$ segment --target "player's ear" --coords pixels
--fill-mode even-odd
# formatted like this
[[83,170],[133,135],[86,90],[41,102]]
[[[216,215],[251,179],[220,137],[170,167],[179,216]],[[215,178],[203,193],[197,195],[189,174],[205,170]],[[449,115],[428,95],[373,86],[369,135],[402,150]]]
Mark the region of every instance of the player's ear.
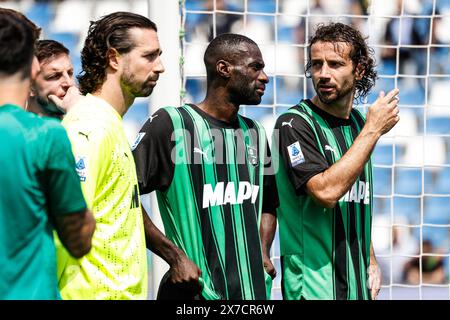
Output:
[[30,77],[31,77],[32,82],[36,80],[38,73],[39,75],[40,69],[40,65],[38,60],[36,56],[34,56],[32,62],[31,73]]
[[226,78],[230,78],[231,76],[231,71],[232,67],[230,63],[227,61],[223,60],[219,60],[216,64],[216,70],[218,74],[222,77]]
[[112,69],[117,71],[119,68],[119,63],[121,56],[119,52],[114,48],[109,48],[107,54],[108,60],[108,64]]
[[355,79],[358,81],[362,79],[365,73],[365,69],[364,71],[363,67],[361,63],[358,63],[357,67],[355,69]]

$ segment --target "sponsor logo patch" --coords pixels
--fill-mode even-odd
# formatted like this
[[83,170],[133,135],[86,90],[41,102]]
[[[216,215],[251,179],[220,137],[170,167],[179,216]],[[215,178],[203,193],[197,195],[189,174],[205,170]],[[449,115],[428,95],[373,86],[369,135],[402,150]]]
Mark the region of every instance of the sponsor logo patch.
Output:
[[291,164],[293,167],[297,165],[305,162],[305,159],[301,149],[300,144],[297,140],[296,142],[288,146],[287,147],[290,160]]
[[75,157],[76,163],[75,168],[76,166],[76,171],[79,177],[81,182],[85,182],[86,180],[87,172],[86,161],[86,157],[84,156],[77,156]]
[[145,135],[145,132],[141,132],[137,134],[135,141],[131,147],[132,152],[138,145],[142,139]]

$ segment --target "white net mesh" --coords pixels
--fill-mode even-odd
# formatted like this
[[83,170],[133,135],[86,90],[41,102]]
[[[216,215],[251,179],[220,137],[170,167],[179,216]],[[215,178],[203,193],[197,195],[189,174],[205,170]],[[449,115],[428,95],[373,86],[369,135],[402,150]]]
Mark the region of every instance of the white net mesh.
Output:
[[[394,129],[380,140],[373,155],[375,175],[373,241],[384,278],[380,299],[450,299],[449,273],[450,233],[450,54],[450,0],[256,0],[179,0],[181,17],[180,37],[182,50],[181,69],[184,85],[181,94],[185,101],[198,102],[204,97],[206,75],[202,59],[207,44],[215,35],[225,32],[242,33],[252,38],[260,45],[270,79],[263,101],[259,106],[243,106],[241,112],[262,122],[270,137],[275,117],[302,99],[314,95],[311,85],[304,75],[304,68],[307,42],[317,23],[333,20],[353,24],[369,37],[369,43],[375,50],[378,65],[379,79],[376,86],[365,102],[358,107],[364,111],[381,90],[388,91],[396,86],[400,88],[401,120]],[[79,51],[83,44],[89,21],[107,13],[120,10],[131,11],[146,15],[168,4],[159,0],[72,0],[47,2],[27,0],[15,1],[2,1],[2,6],[20,10],[44,29],[44,37],[61,41],[70,49],[76,72],[80,72]],[[137,100],[125,117],[131,141],[147,116],[148,99]],[[273,299],[281,299],[280,286],[281,279],[278,234],[272,247],[272,257],[278,271],[273,290]],[[158,24],[160,36],[166,38],[164,29],[180,27],[164,17],[152,17]],[[163,59],[167,66],[173,58],[169,54],[172,50],[164,43]],[[161,89],[162,82],[173,69],[168,67],[152,97]],[[156,289],[160,278],[154,274],[150,276]],[[169,90],[163,90],[161,101],[167,102]],[[157,102],[153,107],[160,107],[162,103]]]
[[[365,112],[368,105],[374,101],[380,90],[389,91],[395,87],[400,88],[400,122],[394,129],[380,140],[373,155],[374,169],[374,199],[373,242],[383,273],[383,287],[380,293],[380,299],[449,299],[450,169],[450,37],[448,32],[450,25],[450,0],[409,0],[405,1],[359,0],[187,0],[181,1],[183,62],[184,102],[200,102],[204,96],[206,75],[202,59],[204,51],[209,41],[220,33],[233,32],[247,35],[258,43],[262,51],[270,81],[261,105],[255,106],[242,106],[241,113],[262,122],[270,135],[276,117],[301,99],[313,96],[313,89],[304,74],[304,68],[307,44],[316,24],[321,22],[338,21],[352,24],[369,37],[368,42],[375,51],[379,76],[376,87],[360,107]],[[272,250],[272,257],[278,272],[272,292],[272,299],[281,299],[279,245],[277,234]]]

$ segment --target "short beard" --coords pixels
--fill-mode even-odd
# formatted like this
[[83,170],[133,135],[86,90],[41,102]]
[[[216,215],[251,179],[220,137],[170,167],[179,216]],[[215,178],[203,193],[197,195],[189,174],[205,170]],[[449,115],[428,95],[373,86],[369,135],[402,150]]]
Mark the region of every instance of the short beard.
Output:
[[349,87],[347,91],[345,87],[344,86],[341,90],[337,91],[336,87],[335,89],[336,91],[334,99],[333,97],[332,99],[330,94],[330,98],[321,94],[319,90],[319,84],[318,82],[314,89],[320,101],[324,104],[328,105],[351,93],[354,89],[354,83],[350,86]]
[[257,105],[261,103],[262,97],[256,93],[255,88],[252,88],[245,79],[238,79],[235,84],[235,85],[230,92],[231,98],[233,102],[239,105]]
[[147,80],[140,84],[136,82],[134,76],[127,73],[123,73],[121,81],[123,86],[125,86],[128,90],[135,98],[140,97],[147,97],[151,94],[153,90],[153,86],[148,86],[144,85],[148,82]]

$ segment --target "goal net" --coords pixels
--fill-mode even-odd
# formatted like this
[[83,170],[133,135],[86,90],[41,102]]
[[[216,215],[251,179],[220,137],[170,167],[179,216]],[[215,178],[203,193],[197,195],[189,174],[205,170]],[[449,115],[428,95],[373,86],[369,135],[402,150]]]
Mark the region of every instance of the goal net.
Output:
[[[177,0],[97,0],[93,1],[75,0],[58,1],[6,0],[1,6],[20,10],[43,29],[43,37],[60,41],[70,49],[76,74],[81,70],[80,54],[90,21],[114,11],[131,11],[149,16],[158,26],[158,34],[164,52],[162,58],[166,69],[152,95],[149,109],[149,99],[137,99],[123,119],[131,142],[149,114],[164,105],[176,105],[182,102],[200,102],[205,95],[206,75],[202,59],[207,44],[216,35],[226,32],[242,33],[256,41],[261,48],[270,80],[261,104],[257,106],[242,106],[241,113],[258,120],[264,125],[270,138],[276,117],[303,98],[311,98],[314,93],[310,81],[303,75],[308,41],[319,22],[338,21],[352,24],[368,37],[369,45],[375,49],[379,78],[375,87],[365,101],[356,107],[365,112],[381,90],[388,91],[395,87],[400,88],[400,121],[390,133],[382,137],[373,154],[374,176],[373,244],[384,275],[380,299],[450,299],[449,267],[450,247],[450,35],[450,0]],[[150,270],[151,299],[155,297],[159,282],[167,267],[154,255],[148,255],[153,264]],[[281,279],[279,241],[277,234],[270,253],[278,272],[272,291],[272,299],[281,299]],[[141,203],[152,213],[153,220],[161,227],[155,199],[143,198]]]
[[[206,74],[202,60],[204,51],[209,41],[218,34],[226,32],[240,33],[249,36],[260,46],[270,80],[261,105],[241,107],[241,114],[261,121],[270,137],[276,117],[303,98],[311,98],[314,93],[309,79],[305,78],[304,69],[308,40],[319,22],[337,21],[352,24],[368,37],[369,44],[375,51],[379,76],[376,86],[366,100],[356,107],[365,112],[381,90],[387,92],[396,87],[400,88],[400,122],[390,133],[382,137],[373,154],[374,178],[373,245],[383,273],[383,284],[379,299],[450,299],[449,275],[450,195],[450,54],[450,0],[400,0],[394,1],[370,0],[181,0],[180,5],[181,22],[180,29],[182,56],[180,63],[183,86],[181,97],[184,102],[200,102],[206,94]],[[272,299],[281,299],[281,279],[279,241],[277,233],[271,252],[278,273],[273,286]]]

